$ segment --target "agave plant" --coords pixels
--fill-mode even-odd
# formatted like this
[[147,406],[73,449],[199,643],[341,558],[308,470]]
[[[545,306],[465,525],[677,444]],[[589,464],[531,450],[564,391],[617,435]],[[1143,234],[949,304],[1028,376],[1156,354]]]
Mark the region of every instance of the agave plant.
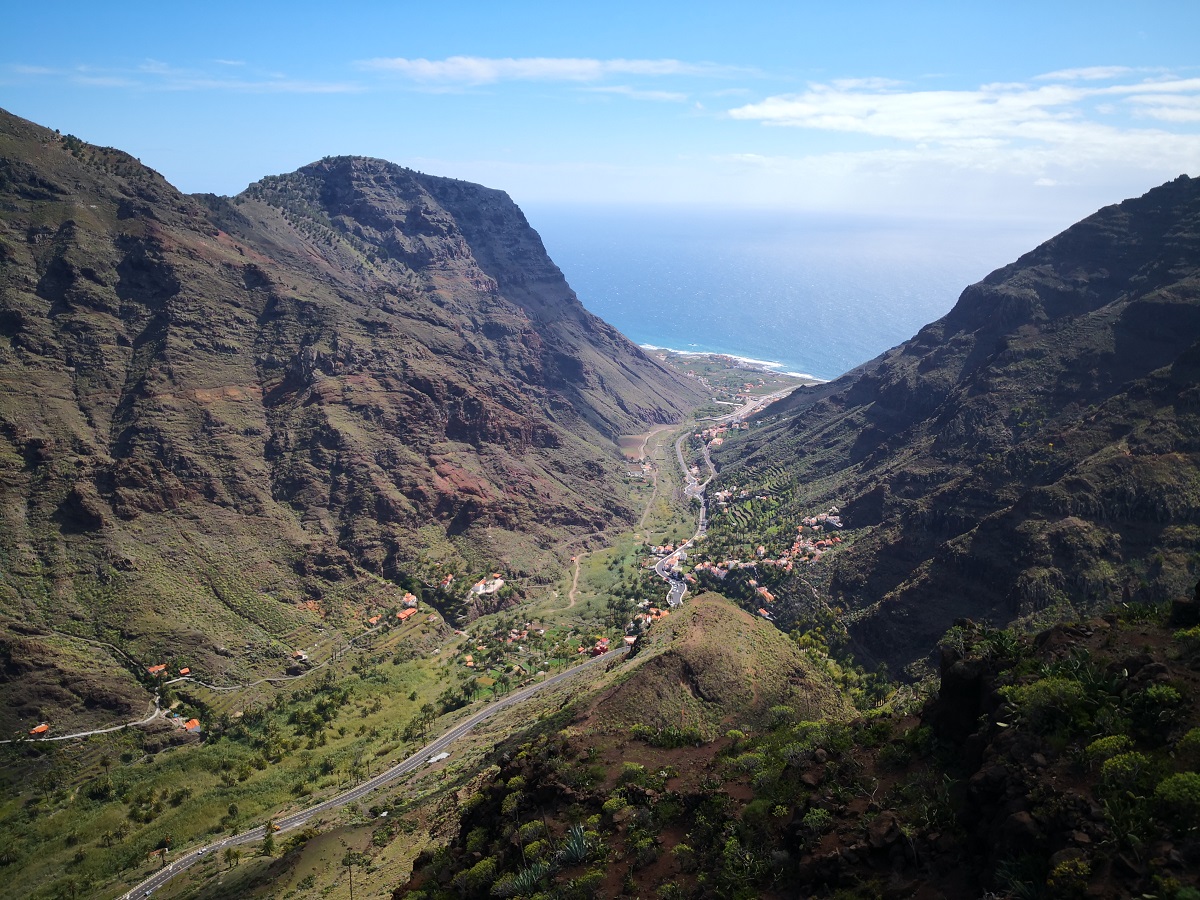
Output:
[[495,884],[492,890],[493,894],[502,897],[528,896],[536,892],[544,879],[551,874],[551,868],[545,861],[539,861],[530,865],[514,875],[503,878]]
[[575,824],[566,832],[555,858],[564,866],[571,866],[581,864],[585,862],[592,850],[592,843],[587,836],[583,824]]

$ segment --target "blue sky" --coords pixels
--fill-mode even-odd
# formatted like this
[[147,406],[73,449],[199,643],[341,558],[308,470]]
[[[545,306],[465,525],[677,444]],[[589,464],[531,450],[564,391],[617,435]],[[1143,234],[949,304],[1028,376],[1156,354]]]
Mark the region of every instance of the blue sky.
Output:
[[133,153],[184,190],[235,193],[263,175],[289,171],[327,154],[364,154],[505,189],[521,204],[630,203],[781,207],[806,211],[953,218],[1037,219],[1062,225],[1184,172],[1200,176],[1200,2],[1179,2],[831,3],[493,3],[448,3],[123,3],[9,4],[0,54],[0,105],[22,117]]

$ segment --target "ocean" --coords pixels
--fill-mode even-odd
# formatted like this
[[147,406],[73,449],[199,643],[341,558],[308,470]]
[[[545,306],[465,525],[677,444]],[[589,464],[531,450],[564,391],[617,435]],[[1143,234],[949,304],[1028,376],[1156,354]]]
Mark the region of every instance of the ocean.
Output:
[[776,364],[778,369],[830,380],[903,341],[950,310],[964,288],[1048,239],[1055,230],[1046,225],[913,221],[753,211],[592,207],[532,206],[525,213],[584,305],[637,343],[676,350],[723,353]]

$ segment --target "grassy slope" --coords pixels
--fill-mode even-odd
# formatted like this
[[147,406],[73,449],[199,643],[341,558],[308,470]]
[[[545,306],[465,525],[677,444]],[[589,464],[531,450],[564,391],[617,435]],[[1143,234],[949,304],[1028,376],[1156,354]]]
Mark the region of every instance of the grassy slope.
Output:
[[[1150,894],[1180,900],[1194,896],[1200,853],[1200,711],[1196,700],[1199,635],[1163,626],[1158,610],[1137,609],[1043,632],[1035,638],[969,625],[951,630],[943,644],[940,692],[931,700],[850,722],[802,723],[784,715],[711,743],[673,742],[667,732],[636,731],[633,739],[597,728],[543,735],[502,755],[499,770],[465,806],[460,836],[450,848],[422,859],[415,881],[396,896],[432,898],[535,895],[569,898],[626,893],[697,898],[826,895],[848,898],[977,896],[1117,898]],[[571,823],[582,825],[584,854],[569,851]],[[609,706],[622,695],[617,690],[600,703]]]
[[847,712],[845,702],[825,676],[797,649],[796,644],[765,621],[739,609],[717,594],[703,594],[693,597],[644,637],[639,652],[645,657],[638,668],[599,701],[591,719],[598,728],[624,729],[636,723],[658,730],[670,726],[696,729],[710,739],[732,727],[762,724],[775,706],[784,706],[801,719],[844,718]]

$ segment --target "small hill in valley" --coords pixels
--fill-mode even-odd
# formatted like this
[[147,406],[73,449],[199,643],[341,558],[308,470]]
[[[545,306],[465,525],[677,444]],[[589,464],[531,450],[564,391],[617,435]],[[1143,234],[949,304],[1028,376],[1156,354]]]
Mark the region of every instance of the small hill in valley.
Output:
[[716,594],[701,594],[677,609],[640,639],[639,654],[644,657],[637,668],[597,700],[588,722],[623,729],[636,725],[658,730],[666,728],[691,729],[711,737],[738,726],[758,726],[785,707],[787,717],[809,720],[847,718],[847,703],[828,675],[783,634],[763,619],[750,615]]

